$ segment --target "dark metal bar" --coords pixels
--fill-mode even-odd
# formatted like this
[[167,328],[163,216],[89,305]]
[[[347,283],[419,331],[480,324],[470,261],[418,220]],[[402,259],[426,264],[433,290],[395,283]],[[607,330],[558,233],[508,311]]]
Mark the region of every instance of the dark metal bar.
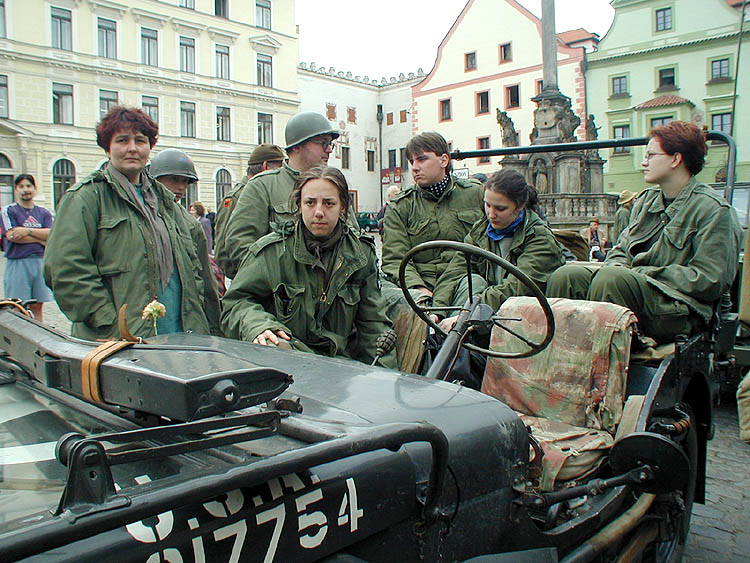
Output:
[[[547,152],[561,152],[577,150],[590,150],[645,145],[649,142],[649,137],[631,137],[631,138],[574,142],[570,143],[559,143],[518,147],[506,147],[474,150],[468,151],[455,150],[450,155],[452,159],[459,160],[483,157],[528,154]],[[737,153],[736,144],[733,138],[729,135],[720,131],[710,130],[705,134],[708,141],[714,140],[726,143],[728,147],[727,162],[727,176],[725,198],[728,202],[732,203]]]

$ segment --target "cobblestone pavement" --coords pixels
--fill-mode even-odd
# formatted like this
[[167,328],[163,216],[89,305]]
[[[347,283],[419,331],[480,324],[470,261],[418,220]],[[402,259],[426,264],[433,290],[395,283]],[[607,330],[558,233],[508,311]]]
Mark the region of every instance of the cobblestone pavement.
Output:
[[[739,440],[738,421],[736,406],[732,402],[715,409],[716,432],[714,438],[709,444],[707,478],[707,501],[705,505],[695,504],[693,510],[689,538],[683,561],[689,563],[739,562],[750,563],[750,526],[747,521],[750,517],[750,446]],[[43,313],[45,323],[65,333],[70,332],[70,322],[60,311],[55,302],[45,304]],[[5,258],[0,256],[0,277],[4,276]],[[375,236],[379,255],[380,253],[380,236]]]

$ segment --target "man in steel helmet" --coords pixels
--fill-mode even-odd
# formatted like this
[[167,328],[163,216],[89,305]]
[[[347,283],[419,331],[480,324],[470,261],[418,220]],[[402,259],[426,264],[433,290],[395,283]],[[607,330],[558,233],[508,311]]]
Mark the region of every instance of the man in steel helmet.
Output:
[[249,248],[257,239],[271,232],[272,228],[293,220],[294,215],[289,199],[298,174],[317,165],[326,165],[333,148],[333,142],[339,135],[324,116],[316,112],[302,112],[292,117],[286,125],[285,134],[288,159],[281,167],[258,175],[249,180],[230,204],[234,206],[225,227],[217,233],[216,259],[227,276],[234,277]]
[[[148,171],[150,175],[160,182],[171,192],[175,195],[175,201],[179,203],[186,192],[190,184],[198,181],[198,176],[192,159],[185,153],[178,149],[171,148],[160,151],[151,161]],[[200,223],[195,220],[182,205],[177,205],[179,209],[185,217],[185,221],[189,227],[192,241],[201,266],[200,276],[203,282],[205,309],[208,320],[213,334],[221,334],[218,327],[220,312],[220,307],[218,297],[217,281],[211,263],[206,236]]]
[[156,155],[151,161],[149,172],[153,177],[157,179],[170,191],[175,194],[175,201],[179,202],[186,192],[190,184],[198,181],[198,177],[193,162],[187,154],[178,149],[171,148],[163,150]]

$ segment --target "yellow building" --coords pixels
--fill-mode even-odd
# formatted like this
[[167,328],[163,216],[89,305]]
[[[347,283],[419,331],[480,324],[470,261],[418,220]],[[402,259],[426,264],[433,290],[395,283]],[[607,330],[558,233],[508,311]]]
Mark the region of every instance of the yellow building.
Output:
[[105,0],[28,0],[24,2],[0,0],[0,181],[3,205],[12,201],[12,176],[24,172],[34,174],[39,188],[38,203],[53,210],[65,190],[107,160],[95,141],[95,125],[112,105],[140,106],[160,124],[160,139],[152,154],[172,146],[186,151],[193,158],[202,182],[189,199],[198,198],[214,209],[226,190],[244,175],[248,155],[259,142],[283,143],[284,126],[300,105],[297,86],[298,35],[294,21],[294,0],[131,0],[126,4]]

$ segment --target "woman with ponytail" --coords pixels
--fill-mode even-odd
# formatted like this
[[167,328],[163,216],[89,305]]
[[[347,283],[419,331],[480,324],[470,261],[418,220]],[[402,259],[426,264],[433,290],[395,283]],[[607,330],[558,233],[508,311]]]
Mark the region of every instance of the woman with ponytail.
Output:
[[[485,184],[484,201],[485,217],[473,225],[464,242],[492,252],[516,266],[527,275],[544,291],[548,277],[565,262],[561,248],[547,224],[540,216],[537,191],[527,184],[521,173],[510,170],[501,170],[491,175]],[[481,301],[497,310],[509,296],[530,295],[528,290],[520,281],[503,269],[482,258],[472,257],[472,284],[475,294],[479,294]],[[448,267],[438,280],[433,299],[433,306],[461,306],[469,299],[465,260],[462,253],[456,253]],[[440,326],[447,331],[454,327],[456,316],[442,320]]]

